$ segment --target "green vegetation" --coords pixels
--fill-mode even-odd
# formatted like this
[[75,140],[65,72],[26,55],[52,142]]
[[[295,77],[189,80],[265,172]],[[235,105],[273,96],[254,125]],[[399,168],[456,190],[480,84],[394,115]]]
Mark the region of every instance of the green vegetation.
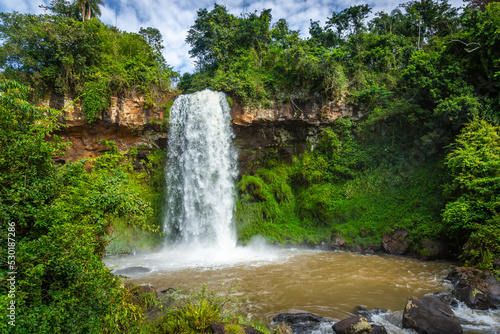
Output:
[[[68,95],[81,101],[83,109],[89,123],[93,121],[99,113],[109,107],[111,94],[123,95],[132,90],[146,95],[149,106],[157,109],[161,107],[163,94],[171,90],[171,80],[178,75],[166,63],[162,55],[162,37],[157,28],[143,28],[137,33],[120,32],[114,27],[105,26],[95,17],[81,22],[79,17],[74,15],[74,5],[60,0],[55,0],[46,9],[56,15],[38,15],[11,13],[0,13],[0,38],[3,42],[0,48],[0,65],[6,78],[16,80],[35,89],[34,100],[43,99],[47,94]],[[95,12],[94,4],[102,1],[78,1],[78,8],[85,8],[85,17],[92,17],[89,12]]]
[[[412,246],[424,238],[449,242],[453,254],[466,264],[499,272],[500,246],[500,61],[500,2],[475,0],[461,12],[445,1],[411,0],[389,13],[379,12],[367,23],[371,9],[366,5],[353,6],[331,14],[324,26],[314,21],[305,40],[282,19],[273,22],[270,8],[238,17],[216,4],[213,10],[201,9],[186,39],[197,62],[197,73],[182,75],[177,88],[189,92],[209,88],[228,92],[228,103],[246,106],[334,102],[354,105],[363,115],[362,120],[339,119],[332,127],[325,127],[303,154],[294,157],[292,164],[269,158],[260,162],[261,168],[239,180],[236,218],[239,237],[243,244],[258,234],[276,243],[319,243],[340,236],[351,246],[378,244],[383,234],[398,228],[409,230]],[[234,309],[235,301],[205,288],[184,298],[180,294],[156,319],[145,320],[144,311],[161,306],[153,295],[135,295],[101,262],[104,254],[118,254],[155,247],[162,239],[160,222],[164,190],[164,153],[149,148],[146,160],[137,161],[139,147],[121,153],[113,142],[102,141],[109,148],[101,156],[59,166],[53,162],[69,145],[53,134],[61,126],[57,121],[63,112],[38,106],[48,96],[68,96],[80,103],[90,124],[110,105],[111,97],[137,92],[144,95],[147,108],[166,111],[161,127],[166,131],[172,102],[164,100],[165,93],[172,92],[171,82],[177,75],[162,57],[162,36],[156,28],[143,28],[137,33],[122,32],[99,21],[101,0],[72,1],[54,0],[45,8],[50,14],[38,15],[0,12],[0,252],[3,259],[8,259],[8,233],[15,233],[16,257],[15,266],[3,261],[0,272],[0,309],[10,306],[8,272],[16,272],[16,328],[0,322],[1,332],[66,333],[153,333],[206,332],[211,321],[225,321],[229,332],[240,333],[243,322]],[[139,162],[144,169],[134,170]]]
[[466,264],[482,267],[488,269],[493,269],[493,261],[500,253],[500,218],[499,214],[500,200],[500,127],[495,127],[482,120],[474,120],[465,127],[450,148],[450,152],[445,159],[445,163],[449,170],[452,178],[446,189],[451,198],[443,212],[443,220],[450,237],[459,245],[465,245],[461,258]]
[[209,327],[213,321],[238,323],[236,316],[238,309],[238,300],[230,295],[231,289],[224,294],[220,294],[219,291],[210,289],[204,284],[199,292],[191,291],[184,296],[177,292],[169,298],[174,299],[172,306],[168,308],[164,314],[147,325],[137,329],[137,333],[210,333]]
[[[270,161],[269,167],[259,169],[255,175],[245,175],[237,186],[241,195],[237,205],[237,224],[240,238],[244,243],[256,235],[262,235],[270,241],[317,244],[323,241],[329,243],[334,236],[341,236],[351,245],[362,245],[379,244],[383,234],[397,228],[412,230],[412,240],[415,245],[422,238],[440,238],[444,228],[440,222],[440,212],[444,202],[441,188],[444,172],[438,164],[441,160],[435,158],[418,166],[408,177],[400,170],[400,166],[387,160],[380,164],[362,159],[355,159],[347,154],[352,148],[349,144],[334,153],[337,158],[331,158],[331,135],[339,132],[325,129],[317,148],[313,151],[296,158],[292,165]],[[360,157],[368,156],[367,152],[361,148],[356,149]]]
[[[1,289],[7,291],[7,272],[16,272],[16,327],[9,326],[4,322],[2,331],[9,332],[19,327],[28,332],[47,333],[71,332],[76,333],[92,333],[101,332],[108,328],[127,329],[130,319],[140,319],[142,310],[129,300],[120,282],[101,261],[107,243],[106,237],[115,224],[128,224],[147,231],[157,231],[159,227],[154,215],[157,210],[153,199],[159,191],[148,184],[150,177],[130,172],[130,162],[110,143],[110,151],[97,158],[56,167],[51,159],[67,145],[55,136],[51,142],[44,139],[57,127],[57,111],[35,106],[26,101],[31,91],[18,83],[3,79],[0,83],[0,140],[2,148],[0,153],[1,235],[2,245],[7,245],[8,231],[13,232],[16,243],[16,253],[15,266],[10,267],[4,262],[0,273]],[[7,293],[3,293],[0,302],[2,309],[6,309],[10,300]],[[7,260],[7,248],[2,246],[1,254]],[[89,173],[84,168],[91,169]]]
[[258,234],[278,243],[321,242],[340,234],[352,245],[378,243],[382,234],[398,228],[409,229],[414,246],[422,237],[450,242],[454,254],[468,264],[490,269],[500,258],[498,246],[498,154],[497,127],[499,123],[500,38],[498,33],[500,6],[498,2],[473,2],[461,11],[445,1],[420,0],[404,3],[390,13],[379,12],[367,23],[371,9],[366,5],[353,6],[331,14],[324,26],[311,21],[309,38],[303,40],[283,19],[273,22],[270,8],[238,17],[229,13],[223,5],[215,5],[213,10],[201,9],[185,40],[191,45],[191,55],[196,58],[198,72],[181,76],[179,88],[189,92],[207,88],[226,91],[238,104],[264,106],[289,102],[294,105],[306,102],[324,103],[330,101],[355,104],[365,116],[353,125],[348,119],[338,120],[334,127],[324,129],[316,144],[289,165],[276,161],[261,161],[262,168],[250,175],[244,175],[238,185],[237,224],[240,239],[244,242]]
[[[246,333],[241,325],[249,325],[259,330],[264,333],[270,333],[267,327],[258,323],[250,323],[241,317],[239,307],[240,300],[232,296],[233,286],[224,292],[220,288],[214,289],[202,285],[199,291],[194,290],[186,291],[177,291],[158,297],[154,303],[155,307],[159,307],[163,311],[158,316],[130,329],[129,333],[133,334],[162,333],[172,334],[183,333],[212,333],[210,326],[214,321],[225,323],[225,333],[238,334]],[[272,333],[280,333],[276,331]]]

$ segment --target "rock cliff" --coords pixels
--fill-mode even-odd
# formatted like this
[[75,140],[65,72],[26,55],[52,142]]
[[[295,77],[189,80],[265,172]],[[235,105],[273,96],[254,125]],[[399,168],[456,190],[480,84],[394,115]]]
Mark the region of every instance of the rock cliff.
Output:
[[[288,102],[270,107],[243,107],[236,103],[232,105],[231,113],[235,135],[235,144],[240,151],[239,162],[241,172],[247,172],[257,167],[256,162],[269,157],[279,157],[289,161],[295,154],[304,152],[307,143],[314,143],[322,127],[332,124],[337,119],[348,115],[355,120],[361,116],[352,106],[341,103],[332,102],[325,104]],[[99,155],[106,150],[106,146],[98,142],[102,139],[115,142],[122,152],[138,146],[165,149],[167,144],[168,132],[165,122],[165,111],[148,107],[143,96],[130,94],[126,96],[113,96],[110,108],[101,114],[95,122],[88,124],[79,104],[73,103],[71,99],[62,97],[54,97],[44,102],[51,107],[64,110],[64,116],[60,121],[65,126],[55,133],[73,144],[65,156],[57,158],[62,163]],[[172,94],[165,99],[175,99]]]
[[[64,115],[60,120],[62,127],[55,134],[72,143],[71,149],[67,150],[66,155],[58,158],[59,163],[97,156],[106,150],[106,145],[98,143],[102,138],[116,143],[120,151],[126,151],[134,147],[165,148],[167,144],[168,133],[164,124],[165,109],[161,110],[149,107],[146,103],[143,95],[130,94],[126,96],[112,96],[110,109],[99,115],[97,120],[92,123],[88,124],[79,104],[68,98],[60,96],[52,97],[42,103],[53,108],[62,109]],[[173,99],[173,94],[165,98]]]
[[305,151],[307,143],[314,144],[317,140],[322,128],[332,124],[337,119],[348,115],[353,119],[359,119],[362,115],[353,106],[338,102],[331,102],[323,104],[313,103],[301,103],[290,102],[270,107],[242,107],[238,103],[234,103],[231,110],[235,135],[235,144],[239,150],[239,162],[240,172],[247,172],[258,167],[256,163],[264,159],[277,157],[291,162],[292,157]]

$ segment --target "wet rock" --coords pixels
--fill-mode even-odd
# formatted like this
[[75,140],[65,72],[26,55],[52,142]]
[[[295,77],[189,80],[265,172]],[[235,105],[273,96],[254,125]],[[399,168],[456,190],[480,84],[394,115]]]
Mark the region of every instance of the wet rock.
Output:
[[320,317],[310,313],[298,313],[294,314],[288,313],[283,313],[273,318],[273,322],[278,324],[283,323],[288,326],[290,326],[294,334],[305,334],[318,329],[321,322],[325,322],[329,321],[326,318]]
[[374,251],[375,252],[380,252],[382,249],[382,245],[380,244],[373,244],[369,246],[369,249]]
[[[222,322],[214,322],[210,325],[210,329],[211,329],[213,334],[225,334],[234,333],[231,331],[226,330],[226,328],[227,324]],[[247,325],[239,325],[244,331],[245,334],[262,334],[264,333],[252,327]]]
[[159,293],[166,294],[171,294],[177,291],[176,289],[172,288],[168,288],[164,290],[159,291],[161,292]]
[[310,313],[294,313],[296,314],[288,313],[282,313],[277,316],[273,318],[273,321],[277,323],[284,322],[284,323],[293,324],[311,322],[316,322],[327,321],[326,318],[320,317]]
[[118,270],[115,270],[114,273],[116,275],[121,275],[126,276],[142,274],[150,272],[150,269],[144,267],[138,266],[136,267],[131,267]]
[[370,249],[369,249],[364,249],[362,252],[362,254],[367,255],[372,255],[376,253],[372,250]]
[[453,296],[466,304],[470,308],[483,310],[488,309],[496,309],[500,308],[500,282],[490,273],[491,272],[469,267],[456,267],[446,278],[453,284]]
[[386,334],[388,333],[384,326],[377,325],[373,325],[372,328],[372,332],[371,330],[370,334]]
[[367,319],[360,316],[356,316],[350,318],[344,319],[334,324],[332,327],[336,334],[368,334],[372,331],[372,327],[367,321]]
[[320,247],[319,245],[319,249],[327,251],[336,250],[334,247],[326,242],[321,242]]
[[403,328],[408,328],[416,330],[419,334],[460,334],[463,332],[460,324],[454,313],[449,306],[434,298],[428,296],[416,299],[409,297],[403,313]]
[[458,303],[456,299],[448,293],[437,292],[429,295],[429,296],[437,299],[445,303],[446,304],[454,307],[458,305]]
[[353,245],[348,248],[349,250],[349,251],[358,253],[362,253],[363,251],[363,250],[362,246],[358,245]]
[[340,236],[334,236],[333,235],[331,244],[332,248],[337,250],[340,249],[345,249],[346,245],[346,241]]
[[375,315],[387,312],[386,310],[382,309],[369,309],[368,307],[361,305],[362,306],[357,306],[353,309],[353,313],[357,315],[361,316],[367,319],[367,321],[371,322],[372,320],[372,316]]
[[370,313],[371,310],[367,307],[363,305],[359,305],[359,306],[354,307],[353,312],[358,315],[362,315],[365,316],[365,315]]
[[407,252],[409,245],[408,239],[409,231],[399,229],[389,234],[385,234],[382,239],[382,244],[385,251],[390,254],[397,255],[401,255]]
[[447,244],[441,241],[437,241],[429,239],[422,239],[418,246],[417,253],[419,258],[425,260],[432,260],[441,259],[445,258],[448,254],[448,249]]

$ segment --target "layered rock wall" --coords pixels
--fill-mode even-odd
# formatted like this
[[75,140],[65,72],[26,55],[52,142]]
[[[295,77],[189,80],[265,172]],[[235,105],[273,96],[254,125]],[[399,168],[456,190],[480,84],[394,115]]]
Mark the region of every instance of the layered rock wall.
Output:
[[[314,143],[317,139],[322,127],[330,125],[337,119],[348,115],[355,120],[361,116],[352,106],[337,102],[323,104],[309,103],[300,104],[291,102],[269,107],[242,107],[237,102],[233,104],[231,111],[235,136],[235,144],[239,150],[239,166],[242,174],[258,167],[258,162],[269,157],[291,160],[292,156],[305,151],[307,143]],[[115,142],[121,152],[137,146],[166,149],[168,134],[167,128],[163,123],[165,116],[165,110],[156,110],[147,106],[142,95],[129,95],[124,97],[114,96],[110,108],[101,114],[95,122],[88,124],[79,104],[73,103],[72,99],[61,97],[53,97],[44,103],[50,107],[64,110],[64,117],[60,120],[64,127],[55,133],[73,144],[65,156],[59,158],[61,163],[99,155],[106,150],[106,146],[98,142],[102,139]],[[174,95],[166,97],[174,100]]]
[[278,157],[290,162],[294,155],[303,153],[306,149],[308,144],[314,145],[322,128],[331,124],[340,117],[349,116],[353,119],[359,119],[362,115],[353,106],[338,102],[331,102],[323,104],[315,103],[298,103],[290,102],[270,107],[243,107],[236,103],[232,107],[231,111],[235,136],[235,144],[239,150],[239,160],[240,174],[246,173],[259,167],[258,163],[264,159]]
[[[126,96],[112,96],[110,109],[98,115],[98,119],[89,125],[79,103],[75,103],[71,98],[59,96],[48,98],[43,104],[54,108],[63,110],[63,116],[60,120],[62,127],[55,134],[72,143],[71,147],[64,156],[58,157],[59,162],[74,161],[84,158],[94,157],[101,154],[107,149],[105,145],[98,142],[102,139],[115,142],[120,151],[126,151],[134,147],[166,148],[168,133],[167,128],[163,123],[165,115],[165,110],[159,110],[147,106],[144,96],[131,94]],[[173,98],[173,94],[165,98]]]

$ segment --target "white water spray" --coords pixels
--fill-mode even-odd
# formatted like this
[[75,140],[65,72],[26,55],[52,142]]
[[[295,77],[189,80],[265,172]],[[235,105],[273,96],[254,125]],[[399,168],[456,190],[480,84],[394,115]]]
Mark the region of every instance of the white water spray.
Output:
[[234,183],[237,176],[237,153],[232,144],[233,134],[230,124],[230,112],[226,97],[223,93],[206,90],[192,94],[179,96],[170,110],[170,131],[168,144],[167,197],[167,213],[164,227],[169,239],[185,244],[209,246],[219,248],[231,248],[236,246],[236,236],[233,224],[234,192]]

